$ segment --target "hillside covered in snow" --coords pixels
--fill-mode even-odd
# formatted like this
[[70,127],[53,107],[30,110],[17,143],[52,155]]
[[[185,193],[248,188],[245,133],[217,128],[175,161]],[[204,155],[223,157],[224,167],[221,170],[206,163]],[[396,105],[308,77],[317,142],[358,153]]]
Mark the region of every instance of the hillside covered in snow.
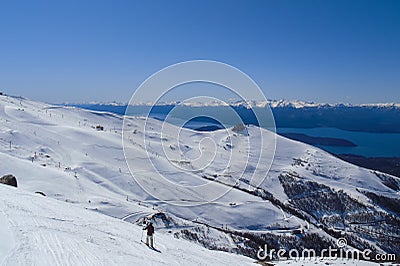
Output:
[[1,209],[0,216],[0,235],[1,239],[0,252],[0,265],[162,265],[180,265],[184,264],[197,265],[205,265],[212,261],[217,264],[232,264],[250,265],[254,260],[245,257],[218,251],[210,251],[197,245],[184,240],[175,239],[171,235],[163,234],[156,234],[156,250],[151,249],[141,242],[141,232],[140,227],[63,202],[31,193],[23,192],[0,184],[1,199],[0,204]]
[[[266,243],[273,248],[314,248],[318,250],[335,245],[338,238],[346,238],[349,248],[370,249],[375,253],[400,253],[400,180],[392,176],[358,167],[340,160],[317,148],[279,136],[255,126],[246,126],[245,134],[238,134],[231,129],[208,132],[198,132],[188,129],[179,129],[155,119],[139,117],[126,118],[123,132],[123,117],[112,113],[91,111],[72,107],[60,107],[9,96],[0,96],[0,176],[13,173],[18,179],[18,190],[1,186],[0,235],[9,241],[0,244],[0,256],[5,264],[61,264],[88,259],[87,264],[128,264],[144,262],[150,255],[152,264],[207,264],[211,261],[216,264],[242,264],[254,262],[259,247]],[[253,151],[246,146],[249,135],[256,141],[260,139],[276,139],[276,149],[272,165],[259,163]],[[152,218],[156,228],[156,244],[162,254],[155,253],[140,243],[141,225],[146,218]],[[186,188],[180,189],[154,176],[150,167],[155,167],[174,182]],[[246,173],[255,170],[268,173],[261,183],[255,185]],[[135,163],[135,169],[129,169],[124,156]],[[240,256],[209,250],[205,248],[244,255]],[[243,160],[250,153],[242,175]],[[214,158],[209,165],[203,158]],[[127,146],[122,148],[122,135]],[[152,165],[144,162],[151,157]],[[163,195],[161,199],[153,195]]]

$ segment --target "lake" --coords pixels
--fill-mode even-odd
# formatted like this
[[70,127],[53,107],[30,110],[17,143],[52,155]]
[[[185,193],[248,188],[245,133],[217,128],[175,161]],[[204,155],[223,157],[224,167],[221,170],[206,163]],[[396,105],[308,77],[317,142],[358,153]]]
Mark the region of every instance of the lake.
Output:
[[357,145],[356,147],[321,146],[318,146],[321,148],[335,154],[350,154],[361,155],[367,157],[400,157],[400,133],[374,133],[364,132],[348,131],[335,128],[278,128],[277,133],[299,133],[308,135],[314,137],[328,137],[345,139],[350,141]]

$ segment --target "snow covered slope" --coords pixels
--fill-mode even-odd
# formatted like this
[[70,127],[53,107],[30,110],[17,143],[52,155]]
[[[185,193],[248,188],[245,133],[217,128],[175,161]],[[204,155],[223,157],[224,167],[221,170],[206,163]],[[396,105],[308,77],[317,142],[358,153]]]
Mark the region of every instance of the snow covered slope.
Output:
[[250,265],[254,260],[241,256],[218,251],[211,251],[184,240],[176,239],[171,235],[156,233],[155,238],[157,251],[150,249],[140,241],[142,232],[140,227],[91,211],[80,208],[71,204],[18,190],[4,185],[0,185],[0,235],[1,239],[0,252],[0,265],[162,265],[207,265],[211,261],[216,264],[225,265]]
[[[258,164],[257,155],[251,150],[247,161],[247,136],[233,133],[232,129],[212,132],[197,132],[186,129],[180,130],[171,125],[163,125],[159,120],[130,117],[125,136],[130,143],[127,151],[128,160],[138,162],[132,170],[136,178],[147,183],[146,189],[153,194],[162,194],[162,200],[154,197],[143,190],[132,177],[126,164],[122,144],[122,117],[108,113],[91,111],[69,107],[54,106],[9,96],[0,96],[0,175],[13,174],[18,178],[19,190],[33,192],[42,192],[51,198],[67,202],[77,210],[90,209],[132,223],[141,223],[145,217],[153,217],[156,223],[156,230],[170,234],[177,238],[185,238],[212,249],[218,249],[254,257],[259,246],[265,243],[277,248],[302,247],[312,245],[322,248],[335,243],[338,237],[345,236],[351,246],[360,249],[368,247],[377,252],[400,252],[399,235],[399,219],[400,183],[398,178],[358,167],[342,161],[319,149],[299,142],[292,141],[252,126],[246,128],[248,133],[256,142],[262,138],[277,140],[276,154],[271,168],[266,164]],[[167,184],[153,175],[146,160],[149,155],[154,166],[175,183],[186,187],[183,191]],[[254,185],[246,173],[255,169],[269,173],[261,184]],[[209,201],[222,191],[228,192],[210,204],[184,206]],[[12,249],[13,245],[6,244],[0,253]],[[244,176],[239,172],[246,160]],[[199,169],[188,174],[187,169]],[[212,164],[206,161],[212,156]],[[207,189],[200,188],[206,183]],[[141,130],[146,126],[148,131]]]

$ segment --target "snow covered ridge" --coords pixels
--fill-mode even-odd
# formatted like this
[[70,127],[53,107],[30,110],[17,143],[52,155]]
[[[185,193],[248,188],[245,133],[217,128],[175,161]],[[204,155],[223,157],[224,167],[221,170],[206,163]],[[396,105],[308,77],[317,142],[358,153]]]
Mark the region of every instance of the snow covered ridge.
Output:
[[[180,138],[173,134],[175,127],[169,124],[163,136],[158,129],[162,122],[154,119],[139,117],[129,117],[131,146],[135,151],[131,160],[143,161],[148,155],[180,184],[192,187],[207,181],[211,185],[210,192],[229,187],[230,191],[222,198],[210,204],[188,207],[172,204],[174,200],[187,201],[203,201],[208,197],[194,189],[187,194],[174,187],[161,187],[159,181],[151,175],[148,180],[154,189],[161,190],[166,198],[162,201],[144,192],[133,179],[126,164],[122,147],[122,116],[70,107],[60,107],[12,97],[0,96],[0,175],[13,174],[18,178],[18,189],[0,188],[0,223],[11,230],[0,230],[1,238],[11,239],[8,245],[0,244],[0,258],[9,254],[7,264],[42,264],[31,260],[50,257],[44,264],[58,264],[84,255],[95,264],[100,260],[125,264],[141,260],[137,253],[131,253],[130,248],[137,248],[141,255],[145,251],[130,242],[140,240],[141,230],[133,224],[141,224],[146,217],[152,217],[156,228],[156,243],[164,255],[163,247],[177,259],[171,263],[185,263],[187,258],[179,252],[192,253],[176,241],[184,239],[195,242],[193,254],[209,254],[201,246],[243,255],[256,259],[257,249],[265,244],[275,249],[296,247],[300,250],[305,247],[326,248],[335,244],[338,238],[345,237],[349,246],[362,250],[368,248],[377,253],[400,253],[400,203],[400,182],[399,178],[362,168],[344,162],[317,148],[278,136],[275,158],[265,181],[255,188],[246,177],[238,180],[237,165],[233,164],[227,169],[221,169],[225,155],[232,151],[239,156],[245,148],[246,135],[238,134],[232,138],[232,144],[227,143],[223,130],[212,132],[197,132],[182,128]],[[188,157],[203,148],[204,155],[213,147],[202,139],[212,140],[220,152],[211,167],[188,175],[177,170],[163,155],[161,142],[167,143],[168,152],[178,158],[183,150]],[[83,254],[54,253],[54,247],[64,245],[72,249],[79,247]],[[257,167],[263,170],[266,166],[250,160],[246,168],[248,172]],[[150,170],[138,163],[136,174],[144,175]],[[256,138],[256,127],[252,126],[246,128],[250,137]],[[241,264],[242,257],[234,256],[232,264]],[[145,136],[148,141],[147,148],[140,144]],[[270,136],[270,132],[262,130],[263,137]],[[146,132],[142,130],[146,121],[149,128]],[[47,198],[32,193],[42,192]],[[214,261],[208,258],[199,262]],[[152,262],[161,264],[162,259]],[[102,250],[97,253],[90,248]],[[106,233],[98,232],[110,228]],[[17,255],[17,262],[11,259]],[[216,264],[226,264],[217,260]],[[41,229],[46,232],[39,235]]]

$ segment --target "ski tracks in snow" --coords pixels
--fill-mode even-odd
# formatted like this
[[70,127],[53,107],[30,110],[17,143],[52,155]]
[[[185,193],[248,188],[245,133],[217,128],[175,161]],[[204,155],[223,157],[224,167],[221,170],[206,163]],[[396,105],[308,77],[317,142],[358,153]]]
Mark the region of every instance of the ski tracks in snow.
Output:
[[[77,237],[71,238],[71,235],[76,234],[73,220],[66,220],[49,217],[41,217],[36,214],[36,211],[43,212],[34,202],[30,202],[29,207],[21,208],[21,205],[17,206],[11,202],[5,202],[8,206],[5,216],[8,220],[13,235],[18,239],[23,239],[18,246],[15,246],[5,258],[2,263],[4,265],[30,265],[38,262],[42,265],[101,265],[105,260],[96,256],[87,246],[97,247],[92,243],[90,243],[91,239],[86,239],[86,243],[82,240],[85,232],[80,232]],[[54,223],[58,223],[56,227]]]

